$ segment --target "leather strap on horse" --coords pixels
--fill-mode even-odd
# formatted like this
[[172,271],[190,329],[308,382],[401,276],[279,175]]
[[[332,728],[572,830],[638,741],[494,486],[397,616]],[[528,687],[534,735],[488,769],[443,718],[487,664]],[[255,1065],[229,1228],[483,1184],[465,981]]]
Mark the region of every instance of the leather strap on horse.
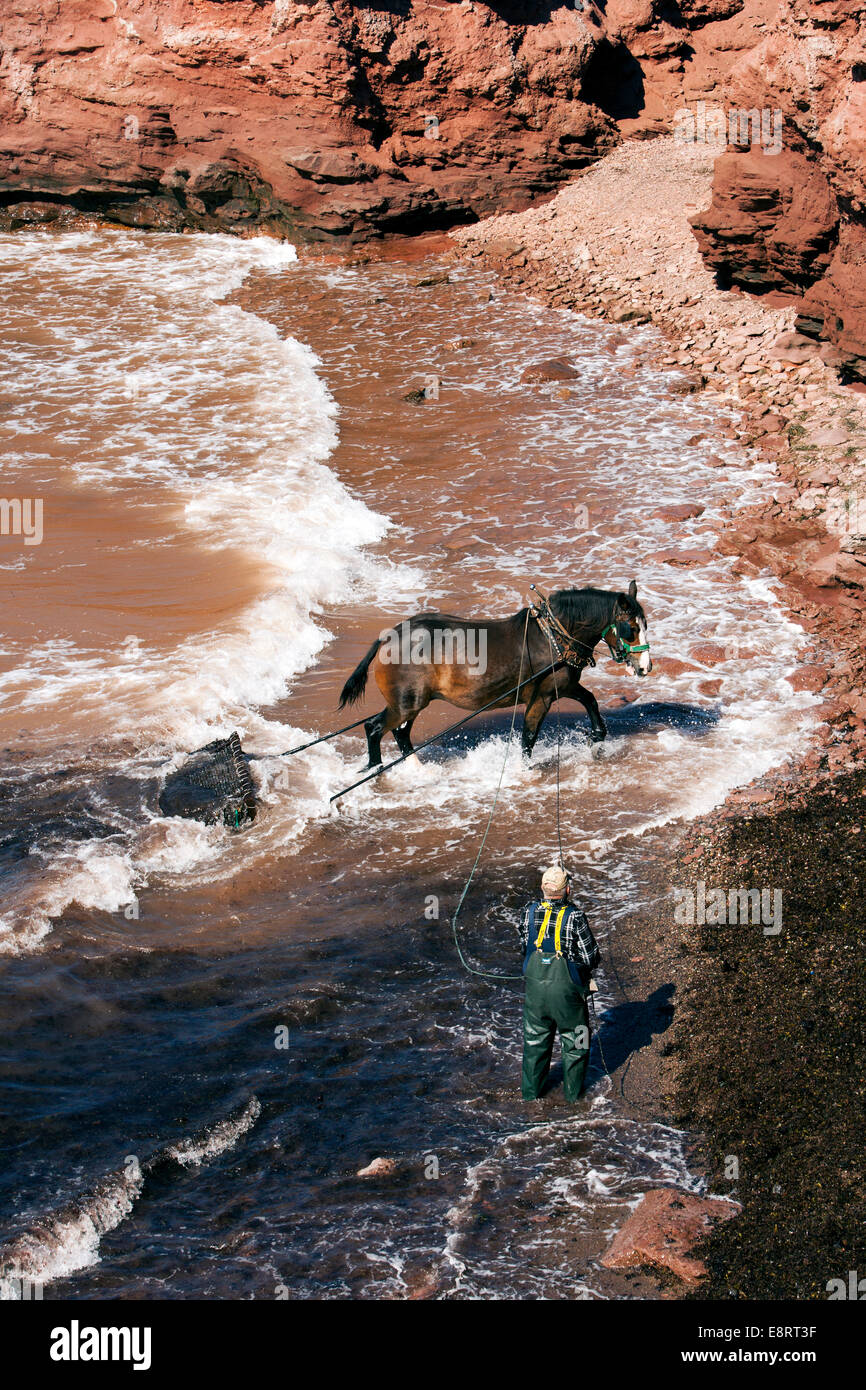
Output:
[[[568,665],[578,667],[588,666],[595,667],[596,663],[591,647],[575,638],[567,630],[552,611],[547,598],[533,583],[529,588],[540,597],[539,605],[530,604],[530,612],[547,638],[552,649],[556,651],[557,656]],[[587,655],[582,657],[577,654],[572,644],[583,648]],[[559,640],[556,633],[564,640]]]

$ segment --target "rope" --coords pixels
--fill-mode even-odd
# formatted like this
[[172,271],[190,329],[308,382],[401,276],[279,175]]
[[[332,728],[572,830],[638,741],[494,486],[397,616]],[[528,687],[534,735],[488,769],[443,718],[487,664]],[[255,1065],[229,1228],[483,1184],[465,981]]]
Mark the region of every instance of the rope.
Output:
[[[556,821],[560,868],[565,869],[561,835],[560,790],[561,779],[560,772],[561,744],[561,714],[559,706],[558,679],[554,668],[554,702],[556,706],[557,731],[556,754]],[[551,656],[553,659],[553,646],[549,629],[547,633]]]
[[[561,720],[557,674],[553,670],[557,725],[556,760],[556,824],[560,867],[565,869],[561,833],[560,789],[561,783]],[[603,1068],[608,1079],[612,1081],[611,1075],[606,1062],[600,1038],[600,1025],[596,1011],[593,993],[589,991],[588,995],[594,1026],[595,1035]],[[548,630],[548,640],[552,655],[551,635]]]
[[[457,933],[457,921],[472,882],[487,840],[497,806],[509,754],[516,718],[527,638],[529,610],[527,614],[524,630],[517,689],[503,762],[493,802],[475,860],[459,900],[451,922],[455,945],[462,965],[471,974],[493,980],[522,980],[522,975],[487,972],[471,966],[464,956]],[[561,833],[561,718],[557,675],[551,632],[545,629],[549,644],[554,683],[554,701],[556,705],[557,727],[556,758],[556,825],[560,867],[565,869]],[[596,1041],[605,1074],[612,1081],[601,1043],[600,1028],[592,992],[588,996],[592,1013]]]
[[503,761],[492,805],[484,832],[475,859],[451,921],[452,931],[459,958],[467,972],[484,978],[498,980],[522,980],[522,974],[518,975],[484,971],[471,966],[464,956],[457,933],[457,921],[475,874],[488,837],[498,802],[511,746],[520,696],[520,691],[527,640],[528,625],[530,613],[528,608],[524,628],[517,687]]

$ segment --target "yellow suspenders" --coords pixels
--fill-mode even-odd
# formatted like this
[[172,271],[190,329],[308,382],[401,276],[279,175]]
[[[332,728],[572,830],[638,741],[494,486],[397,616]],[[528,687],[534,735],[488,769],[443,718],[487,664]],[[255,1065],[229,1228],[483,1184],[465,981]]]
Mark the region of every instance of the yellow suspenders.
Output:
[[[542,904],[545,910],[540,930],[536,940],[536,948],[540,950],[545,937],[553,910],[553,905],[545,900]],[[554,939],[556,955],[561,955],[561,927],[568,905],[566,904],[559,911],[556,917]]]

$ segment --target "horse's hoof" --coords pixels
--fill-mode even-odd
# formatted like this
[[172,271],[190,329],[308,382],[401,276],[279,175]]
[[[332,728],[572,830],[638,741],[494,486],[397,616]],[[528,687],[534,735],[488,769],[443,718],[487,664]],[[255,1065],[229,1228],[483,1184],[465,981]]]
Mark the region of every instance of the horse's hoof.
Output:
[[590,742],[594,744],[600,743],[604,741],[607,735],[607,730],[595,730],[593,729],[590,734]]

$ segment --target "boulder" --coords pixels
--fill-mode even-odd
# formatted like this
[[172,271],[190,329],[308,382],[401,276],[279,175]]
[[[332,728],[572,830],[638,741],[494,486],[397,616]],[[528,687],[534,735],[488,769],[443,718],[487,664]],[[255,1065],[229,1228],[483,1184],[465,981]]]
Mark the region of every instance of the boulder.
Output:
[[666,1269],[687,1284],[696,1285],[707,1271],[704,1262],[690,1253],[693,1247],[709,1233],[715,1221],[732,1219],[741,1209],[738,1204],[721,1198],[701,1197],[672,1188],[661,1188],[648,1191],[614,1237],[601,1262],[606,1268],[625,1269],[649,1266]]
[[795,691],[805,691],[816,693],[821,690],[826,683],[828,678],[827,668],[814,664],[807,664],[798,668],[787,677],[790,684]]
[[796,365],[802,365],[816,356],[817,349],[813,341],[796,332],[789,331],[781,334],[776,338],[768,351],[768,356],[773,359]]
[[653,656],[653,669],[654,673],[675,677],[685,673],[694,672],[699,668],[689,663],[672,657],[662,656],[657,657]]
[[694,660],[702,665],[715,665],[730,659],[733,654],[733,646],[727,647],[717,643],[707,642],[691,648],[690,655]]
[[654,560],[665,564],[683,567],[688,567],[710,563],[716,556],[712,550],[698,548],[676,550],[672,549],[654,553],[650,558]]
[[704,505],[684,503],[667,505],[658,508],[651,514],[652,518],[670,521],[683,521],[701,516],[705,510]]
[[858,588],[866,588],[866,557],[862,560],[843,551],[837,551],[819,558],[805,573],[805,578],[808,583],[820,589],[840,585],[852,585]]
[[525,383],[539,383],[579,379],[579,373],[570,363],[560,358],[546,360],[533,364],[525,369],[520,380]]
[[391,1158],[378,1156],[362,1169],[357,1171],[356,1176],[366,1178],[392,1176],[397,1170],[397,1162]]
[[[796,325],[802,337],[823,340],[829,351],[821,355],[853,383],[866,383],[866,229],[862,216],[862,192],[866,176],[866,142],[858,134],[866,120],[861,6],[821,0],[803,6],[798,0],[778,0],[777,12],[763,32],[755,32],[751,46],[732,63],[713,94],[721,107],[736,114],[749,129],[725,132],[734,141],[715,162],[711,206],[691,220],[702,253],[722,284],[760,293],[780,293],[799,307]],[[800,343],[773,352],[777,360],[792,363],[808,361],[807,349]],[[762,123],[758,131],[751,113]]]

